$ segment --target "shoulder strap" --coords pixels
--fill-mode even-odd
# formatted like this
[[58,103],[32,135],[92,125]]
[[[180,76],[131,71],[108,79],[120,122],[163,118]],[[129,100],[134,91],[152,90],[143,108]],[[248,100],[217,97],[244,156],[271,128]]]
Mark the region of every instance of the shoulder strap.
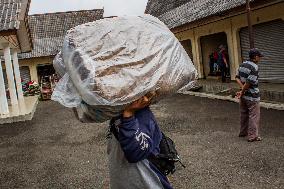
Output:
[[109,129],[110,133],[114,133],[113,134],[118,141],[118,137],[119,127],[121,124],[121,118],[122,117],[118,116],[116,117],[115,117],[110,120],[110,124]]
[[160,154],[158,156],[161,158],[166,158],[173,161],[178,161],[179,159],[178,153],[175,147],[175,145],[173,141],[162,132],[162,138],[159,146],[160,150]]

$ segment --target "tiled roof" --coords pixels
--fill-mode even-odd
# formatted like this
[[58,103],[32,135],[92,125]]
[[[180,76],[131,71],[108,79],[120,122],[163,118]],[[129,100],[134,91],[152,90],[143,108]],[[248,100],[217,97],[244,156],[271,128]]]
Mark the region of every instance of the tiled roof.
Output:
[[157,17],[164,13],[169,11],[182,5],[188,2],[190,0],[149,0],[146,7],[145,13],[153,15]]
[[[174,28],[182,25],[188,23],[208,17],[229,10],[246,4],[246,0],[188,0],[188,2],[182,5],[167,11],[163,13],[152,11],[152,15],[157,17],[162,21],[170,28]],[[163,1],[164,5],[165,7],[167,2],[167,1]],[[148,10],[149,13],[151,13],[151,10]],[[170,0],[173,2],[176,0]],[[252,0],[250,1],[254,1],[256,0]],[[160,0],[155,0],[158,1]]]
[[72,28],[81,24],[104,18],[103,17],[104,9],[94,9],[96,10],[72,11],[71,12],[53,13],[30,15],[28,18],[29,25],[31,32],[34,47],[31,53],[23,53],[19,54],[19,58],[22,59],[38,57],[57,55],[63,44],[64,36],[68,30]]
[[15,29],[18,29],[19,25],[19,19],[18,21],[21,5],[21,0],[0,0],[0,31]]

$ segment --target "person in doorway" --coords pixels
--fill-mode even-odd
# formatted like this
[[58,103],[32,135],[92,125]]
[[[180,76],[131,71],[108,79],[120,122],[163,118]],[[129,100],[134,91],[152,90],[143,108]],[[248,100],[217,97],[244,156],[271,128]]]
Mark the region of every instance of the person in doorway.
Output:
[[113,189],[169,189],[173,189],[165,175],[149,160],[149,157],[159,154],[160,150],[159,145],[163,136],[153,114],[150,109],[149,106],[156,95],[156,93],[149,93],[126,107],[121,116],[114,118],[110,121],[110,129],[107,152],[109,161],[110,183],[110,188]]
[[218,58],[218,49],[217,49],[213,51],[212,52],[209,56],[209,63],[210,73],[208,74],[209,76],[212,75],[216,75],[216,71],[217,72],[219,71]]
[[240,65],[236,75],[236,80],[241,89],[236,95],[240,100],[240,123],[241,125],[240,130],[239,137],[248,137],[248,142],[261,141],[258,130],[259,130],[260,112],[260,107],[259,103],[260,99],[260,92],[258,86],[258,80],[259,76],[258,71],[258,64],[260,60],[263,56],[258,49],[254,48],[249,51],[249,60],[244,62]]
[[217,74],[215,73],[219,72],[219,66],[217,62],[218,62],[218,49],[217,49],[213,52],[214,66],[214,73]]
[[208,75],[211,76],[209,75],[214,75],[214,66],[215,62],[214,57],[214,52],[212,52],[209,56],[209,65],[210,71]]
[[226,49],[224,45],[220,45],[219,48],[218,57],[218,61],[217,61],[220,68],[222,80],[222,82],[226,82],[226,78],[229,74],[229,62],[228,64]]

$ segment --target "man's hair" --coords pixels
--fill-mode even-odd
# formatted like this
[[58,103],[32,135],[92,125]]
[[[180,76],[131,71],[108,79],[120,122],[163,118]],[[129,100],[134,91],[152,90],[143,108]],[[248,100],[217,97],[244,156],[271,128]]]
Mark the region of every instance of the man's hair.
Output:
[[251,60],[255,58],[256,56],[263,57],[263,54],[256,48],[252,48],[254,49],[250,49],[249,52],[249,57]]
[[220,49],[218,50],[225,49],[226,49],[226,46],[222,44],[221,45],[220,44],[218,48]]

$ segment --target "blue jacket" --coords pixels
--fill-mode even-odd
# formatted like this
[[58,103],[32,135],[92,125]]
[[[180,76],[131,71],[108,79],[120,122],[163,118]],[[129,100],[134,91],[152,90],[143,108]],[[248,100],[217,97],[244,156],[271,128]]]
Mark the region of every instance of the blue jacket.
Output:
[[[120,117],[120,123],[118,127],[115,127],[117,138],[125,157],[130,164],[137,163],[145,160],[151,155],[156,155],[160,152],[159,145],[162,138],[162,134],[158,126],[154,116],[149,107],[147,107],[138,111],[137,111],[133,117],[127,118]],[[149,163],[150,167],[159,179],[164,189],[172,189],[172,188],[166,176],[161,173],[150,161]]]

